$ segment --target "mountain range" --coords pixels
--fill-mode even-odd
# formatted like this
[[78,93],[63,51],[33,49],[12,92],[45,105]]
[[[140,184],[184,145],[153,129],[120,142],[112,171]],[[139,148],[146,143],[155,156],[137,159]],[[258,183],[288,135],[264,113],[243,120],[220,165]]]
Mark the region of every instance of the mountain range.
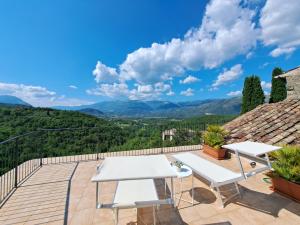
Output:
[[241,97],[234,97],[236,98],[218,99],[212,99],[182,102],[160,101],[109,101],[101,102],[89,105],[85,105],[73,107],[53,107],[57,109],[86,111],[85,113],[93,115],[92,109],[97,110],[97,114],[102,114],[103,116],[116,117],[162,117],[183,118],[202,115],[220,115],[239,114],[241,107]]
[[[83,113],[99,117],[158,117],[181,118],[203,115],[220,115],[239,114],[241,107],[241,97],[233,97],[235,98],[217,99],[213,99],[190,101],[181,102],[161,101],[140,101],[136,100],[120,101],[119,100],[113,101],[105,101],[89,105],[75,106],[58,106],[52,108],[63,110],[72,110],[79,111]],[[31,105],[18,98],[13,96],[9,96],[0,96],[0,104],[22,105],[27,106]]]
[[30,104],[26,102],[21,99],[14,96],[8,95],[0,95],[0,104],[11,105],[17,105],[31,107],[31,105]]

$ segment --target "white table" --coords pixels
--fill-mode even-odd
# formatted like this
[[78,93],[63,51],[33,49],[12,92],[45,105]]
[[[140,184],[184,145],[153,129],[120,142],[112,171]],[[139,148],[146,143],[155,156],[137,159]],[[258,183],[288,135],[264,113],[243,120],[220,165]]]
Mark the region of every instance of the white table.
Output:
[[[176,172],[178,180],[179,178],[180,180],[180,192],[178,193],[175,192],[175,196],[177,199],[176,194],[180,194],[179,200],[178,204],[179,204],[181,200],[192,204],[193,206],[194,202],[194,186],[193,173],[191,168],[185,165],[183,165],[182,164],[181,169],[179,172],[176,165],[172,165],[172,169]],[[192,201],[189,201],[185,199],[182,199],[182,194],[185,192],[190,191],[188,190],[182,191],[182,183],[184,178],[188,178],[188,177],[192,176]]]
[[[234,151],[237,157],[239,166],[242,174],[245,178],[247,178],[259,172],[263,171],[267,169],[271,169],[271,164],[268,155],[268,153],[279,150],[283,147],[281,147],[275,146],[257,142],[246,141],[244,142],[236,143],[232,144],[224,145],[221,147]],[[260,156],[265,155],[265,159],[267,163],[266,167],[259,168],[248,173],[245,173],[241,162],[240,155],[241,154],[243,154],[256,158]]]
[[100,193],[99,189],[99,183],[104,182],[112,181],[131,180],[148,179],[171,178],[171,198],[174,203],[174,191],[173,178],[177,177],[176,172],[172,168],[168,160],[165,155],[155,155],[153,156],[138,156],[116,157],[107,157],[100,166],[99,171],[96,175],[92,177],[91,181],[96,183],[96,208],[102,208],[103,206],[99,201],[98,197]]

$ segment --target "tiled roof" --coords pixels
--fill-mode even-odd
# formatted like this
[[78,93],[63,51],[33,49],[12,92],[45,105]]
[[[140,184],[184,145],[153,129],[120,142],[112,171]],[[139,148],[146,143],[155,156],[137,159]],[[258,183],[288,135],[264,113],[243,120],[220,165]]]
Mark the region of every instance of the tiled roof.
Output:
[[229,143],[242,141],[249,140],[267,143],[272,144],[296,144],[300,145],[300,99],[292,98],[294,99],[287,99],[281,102],[269,104],[266,104],[259,106],[253,110],[243,115],[242,115],[230,122],[225,125],[225,129],[229,131],[229,136],[228,141]]
[[276,78],[280,77],[284,77],[293,76],[300,75],[300,66],[299,66],[297,67],[296,67],[287,71],[282,74],[275,77]]

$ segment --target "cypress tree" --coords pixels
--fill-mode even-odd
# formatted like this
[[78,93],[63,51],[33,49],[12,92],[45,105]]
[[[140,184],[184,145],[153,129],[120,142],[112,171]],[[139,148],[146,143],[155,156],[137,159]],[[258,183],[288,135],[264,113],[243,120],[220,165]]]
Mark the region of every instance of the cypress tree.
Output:
[[283,72],[283,70],[281,68],[277,67],[273,69],[272,76],[272,87],[271,91],[270,98],[269,102],[272,103],[278,102],[284,100],[287,96],[286,83],[286,79],[284,78],[274,78],[277,76],[282,74]]
[[250,111],[251,110],[255,108],[259,105],[263,104],[265,100],[265,98],[263,90],[261,86],[261,81],[259,77],[257,76],[252,76],[252,83],[253,89],[252,94]]
[[265,96],[261,86],[260,78],[257,76],[252,75],[252,76],[246,78],[244,82],[243,94],[242,103],[242,107],[241,112],[242,114],[247,112],[255,108],[259,105],[264,103]]
[[243,94],[242,100],[242,104],[241,111],[242,114],[248,112],[250,107],[251,101],[251,96],[252,84],[251,79],[250,77],[246,77],[244,82],[244,86],[242,94]]

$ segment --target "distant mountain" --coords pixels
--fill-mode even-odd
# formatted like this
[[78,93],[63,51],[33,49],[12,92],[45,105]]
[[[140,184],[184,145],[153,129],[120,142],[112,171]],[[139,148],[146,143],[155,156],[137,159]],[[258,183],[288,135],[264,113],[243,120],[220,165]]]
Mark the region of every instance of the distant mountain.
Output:
[[86,108],[90,109],[94,109],[98,110],[102,112],[107,116],[116,117],[163,117],[184,118],[193,116],[206,115],[218,115],[239,114],[241,107],[241,97],[234,97],[236,98],[218,99],[212,99],[192,101],[182,102],[158,101],[109,101],[101,102],[90,105],[71,107],[55,107],[56,109],[73,110],[81,110]]
[[105,116],[103,115],[105,114],[101,111],[96,109],[90,108],[86,108],[78,110],[80,112],[85,114],[94,116],[99,117]]
[[0,95],[0,104],[11,105],[20,105],[30,107],[32,106],[28,103],[22,100],[21,99],[14,96],[6,95]]

